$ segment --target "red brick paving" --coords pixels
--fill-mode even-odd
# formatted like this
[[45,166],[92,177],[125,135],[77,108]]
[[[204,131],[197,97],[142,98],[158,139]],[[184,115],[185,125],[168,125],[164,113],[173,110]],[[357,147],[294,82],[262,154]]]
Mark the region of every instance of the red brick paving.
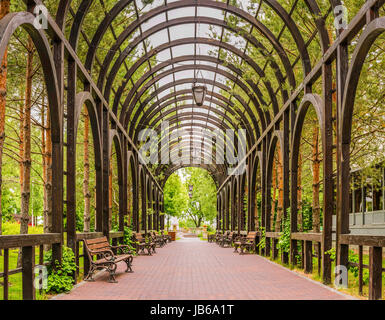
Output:
[[106,282],[108,273],[104,272],[97,277],[95,282],[82,283],[68,294],[57,296],[56,299],[76,300],[81,299],[94,300],[98,299],[159,300],[187,300],[194,299],[237,300],[296,299],[315,299],[319,300],[330,299],[346,299],[347,297],[292,272],[263,258],[253,254],[241,256],[233,252],[232,248],[222,248],[213,243],[209,243],[195,238],[191,239],[182,239],[157,249],[157,253],[152,256],[143,256],[135,257],[133,263],[134,273],[130,274],[124,273],[124,263],[119,264],[116,278],[119,282],[115,284]]

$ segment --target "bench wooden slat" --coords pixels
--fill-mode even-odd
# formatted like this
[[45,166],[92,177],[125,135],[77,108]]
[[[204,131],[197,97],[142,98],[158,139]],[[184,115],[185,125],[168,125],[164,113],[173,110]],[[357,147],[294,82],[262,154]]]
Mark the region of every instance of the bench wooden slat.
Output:
[[90,239],[85,240],[85,241],[87,244],[87,245],[99,243],[104,242],[108,242],[106,237],[100,237],[102,238]]

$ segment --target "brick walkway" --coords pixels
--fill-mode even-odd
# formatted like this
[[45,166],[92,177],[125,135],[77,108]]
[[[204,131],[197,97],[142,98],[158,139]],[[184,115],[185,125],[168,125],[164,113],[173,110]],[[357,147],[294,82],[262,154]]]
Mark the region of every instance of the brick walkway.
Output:
[[116,277],[118,284],[106,283],[107,272],[100,273],[95,282],[82,283],[67,294],[60,295],[55,299],[127,299],[132,300],[141,299],[172,300],[195,299],[237,300],[284,299],[346,299],[347,297],[292,272],[263,258],[256,255],[236,255],[231,248],[222,248],[213,243],[208,243],[195,238],[185,238],[169,244],[162,248],[157,249],[157,253],[152,256],[141,256],[134,258],[133,267],[135,273],[129,274],[124,273],[124,264],[120,263]]

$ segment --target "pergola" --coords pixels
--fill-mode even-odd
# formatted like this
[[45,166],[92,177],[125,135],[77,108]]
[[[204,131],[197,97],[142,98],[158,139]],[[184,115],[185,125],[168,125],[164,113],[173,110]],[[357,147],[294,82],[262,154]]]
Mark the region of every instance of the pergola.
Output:
[[[313,243],[318,245],[319,268],[325,283],[332,282],[331,256],[325,252],[332,248],[332,215],[337,215],[336,242],[336,265],[348,265],[349,244],[370,247],[370,299],[381,298],[382,249],[385,245],[384,236],[349,235],[349,206],[350,174],[350,141],[356,89],[365,59],[373,43],[385,30],[385,18],[378,15],[384,0],[367,0],[346,28],[332,30],[333,37],[326,26],[328,20],[340,19],[339,0],[320,1],[316,0],[290,1],[291,5],[275,0],[261,0],[253,7],[247,1],[182,0],[178,1],[156,0],[146,6],[140,0],[118,0],[107,12],[92,34],[87,34],[86,20],[93,3],[100,0],[82,0],[78,6],[71,6],[71,0],[59,0],[57,11],[48,13],[48,29],[35,29],[35,6],[43,3],[39,0],[25,0],[25,12],[10,13],[0,21],[0,57],[17,27],[22,27],[32,38],[40,58],[45,78],[52,125],[53,165],[52,233],[41,235],[0,236],[0,248],[23,247],[23,297],[34,298],[32,253],[36,245],[52,244],[54,258],[60,259],[63,240],[63,209],[66,213],[67,245],[76,252],[82,239],[104,235],[116,241],[122,237],[128,204],[127,179],[131,174],[133,186],[133,228],[138,231],[164,229],[163,202],[163,186],[168,177],[178,169],[192,165],[208,169],[218,187],[217,230],[256,231],[256,184],[260,185],[262,230],[257,230],[267,240],[263,255],[278,257],[277,243],[280,235],[270,229],[272,168],[275,151],[279,147],[282,152],[283,174],[283,212],[286,217],[290,208],[291,238],[291,252],[281,256],[283,262],[296,264],[297,241],[303,244],[305,272],[312,272]],[[321,233],[305,233],[297,231],[297,174],[299,147],[305,117],[309,108],[315,108],[322,136],[323,165],[323,227]],[[96,180],[96,233],[76,234],[76,139],[80,113],[84,105],[87,109],[90,119],[94,144]],[[158,145],[168,138],[171,155],[184,154],[180,163],[159,164],[156,169],[140,160],[140,131],[149,128],[161,134],[164,121],[169,122],[169,132],[183,129],[183,141],[162,134]],[[235,150],[239,151],[241,140],[238,129],[247,130],[243,146],[247,154],[234,165],[226,159],[221,163],[204,163],[204,159],[224,151],[219,148],[212,154],[207,151],[212,145],[207,132],[235,130]],[[119,232],[110,232],[108,220],[108,185],[110,155],[113,143],[117,151],[119,195]],[[313,18],[315,27],[310,37],[303,33],[293,14],[300,3]],[[113,22],[122,17],[129,6],[135,14],[119,34]],[[192,86],[206,86],[207,92],[203,105],[198,107],[193,97]],[[267,12],[276,17],[281,32],[272,32],[262,16]],[[291,38],[295,52],[289,54],[281,40],[283,33]],[[319,46],[320,58],[314,59],[309,54],[309,45]],[[107,48],[100,49],[107,33],[113,33],[114,39]],[[88,45],[84,60],[78,56],[80,40]],[[242,208],[245,191],[248,199],[247,209]],[[243,165],[247,169],[241,174],[232,174]],[[259,53],[258,57],[249,54],[251,46]],[[155,214],[147,216],[146,207],[151,207]],[[336,142],[333,137],[333,127],[337,128]],[[200,163],[190,164],[194,156]],[[139,211],[139,194],[143,203]],[[244,76],[251,71],[253,77]],[[332,155],[335,147],[338,156]],[[67,190],[64,197],[64,180]],[[336,175],[332,172],[336,163]],[[240,63],[231,63],[230,58]]]

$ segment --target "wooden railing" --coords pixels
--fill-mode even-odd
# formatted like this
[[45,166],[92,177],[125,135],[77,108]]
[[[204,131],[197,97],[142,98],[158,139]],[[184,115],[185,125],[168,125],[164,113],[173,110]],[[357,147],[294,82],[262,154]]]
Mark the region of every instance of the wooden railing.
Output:
[[[369,299],[381,299],[382,295],[382,275],[385,271],[385,268],[382,266],[383,252],[382,248],[385,247],[385,236],[360,235],[350,234],[341,234],[339,237],[339,243],[345,245],[358,247],[358,263],[353,261],[348,261],[348,266],[358,267],[359,294],[362,295],[364,282],[363,275],[363,269],[369,269]],[[318,258],[318,274],[321,275],[322,255],[322,233],[311,233],[297,232],[291,234],[291,240],[300,241],[302,251],[301,267],[305,273],[313,273],[313,258]],[[278,257],[279,251],[277,247],[278,240],[282,234],[278,232],[265,232],[266,243],[270,242],[262,253],[267,256],[271,256],[276,260]],[[369,248],[369,264],[363,264],[363,257],[364,247]],[[271,246],[269,245],[272,239]]]
[[[52,245],[61,243],[61,234],[55,233],[51,233],[49,234],[37,234],[15,235],[10,235],[0,236],[0,250],[3,249],[4,269],[0,274],[0,278],[3,278],[3,299],[8,301],[9,295],[9,276],[19,273],[22,273],[22,296],[23,300],[34,300],[36,295],[36,290],[34,282],[35,278],[35,248],[38,247],[39,253],[39,265],[44,265],[44,245]],[[21,267],[9,270],[9,249],[21,248]]]
[[[382,275],[385,270],[382,266],[382,248],[385,247],[385,236],[356,235],[346,234],[342,234],[338,237],[341,244],[358,246],[358,253],[359,261],[358,263],[350,261],[348,263],[352,266],[358,267],[359,289],[359,293],[363,294],[363,269],[369,269],[369,299],[381,299],[382,295]],[[364,246],[369,248],[369,264],[363,264],[363,250]]]

